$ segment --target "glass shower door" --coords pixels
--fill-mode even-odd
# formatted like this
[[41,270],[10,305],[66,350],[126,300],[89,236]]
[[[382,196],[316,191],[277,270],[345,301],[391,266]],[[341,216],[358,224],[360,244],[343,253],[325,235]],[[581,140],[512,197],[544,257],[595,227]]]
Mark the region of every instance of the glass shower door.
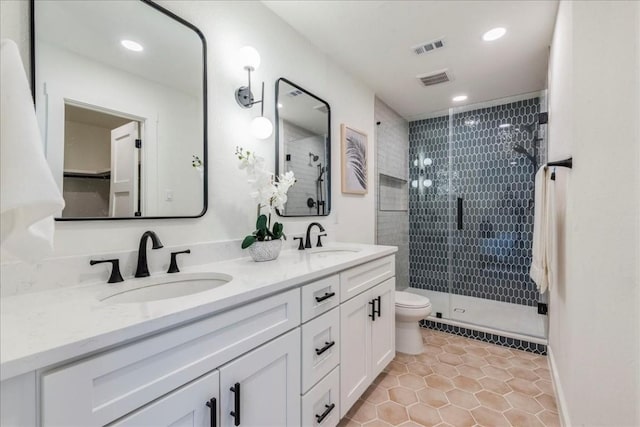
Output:
[[541,134],[538,123],[540,96],[532,97],[511,102],[493,102],[487,106],[470,106],[449,110],[449,165],[447,190],[448,194],[448,269],[449,319],[525,335],[544,337],[544,320],[536,313],[539,295],[528,275],[531,257],[534,197],[534,176],[541,159]]

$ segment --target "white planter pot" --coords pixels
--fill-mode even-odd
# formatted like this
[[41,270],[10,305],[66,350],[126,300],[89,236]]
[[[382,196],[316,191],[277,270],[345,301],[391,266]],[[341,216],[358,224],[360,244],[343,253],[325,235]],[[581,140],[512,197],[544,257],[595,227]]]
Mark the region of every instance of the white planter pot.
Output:
[[254,261],[259,262],[274,260],[278,257],[282,247],[282,242],[281,238],[276,240],[262,241],[257,241],[247,248],[250,254]]

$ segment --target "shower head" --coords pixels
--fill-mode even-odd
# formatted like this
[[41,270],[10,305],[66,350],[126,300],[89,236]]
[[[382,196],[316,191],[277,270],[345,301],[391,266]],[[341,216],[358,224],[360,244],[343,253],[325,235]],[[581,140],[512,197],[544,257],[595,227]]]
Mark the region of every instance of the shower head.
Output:
[[511,148],[517,153],[525,155],[528,160],[533,164],[534,168],[534,170],[537,170],[537,162],[536,158],[529,153],[522,145],[518,144],[514,144]]
[[532,123],[524,125],[520,125],[519,128],[520,131],[526,132],[530,134],[533,134],[534,130],[536,130],[537,123],[533,122],[535,123]]
[[313,166],[312,163],[313,162],[315,162],[319,160],[319,156],[311,152],[309,152],[309,166]]
[[522,154],[529,155],[529,153],[523,146],[518,144],[514,144],[512,147],[513,150],[518,153]]

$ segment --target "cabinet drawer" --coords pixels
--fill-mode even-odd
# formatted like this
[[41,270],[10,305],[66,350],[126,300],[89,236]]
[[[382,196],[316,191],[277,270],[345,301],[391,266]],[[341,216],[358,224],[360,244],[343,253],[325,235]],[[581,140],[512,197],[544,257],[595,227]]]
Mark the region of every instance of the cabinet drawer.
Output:
[[42,375],[42,425],[87,426],[104,425],[171,391],[267,341],[297,326],[300,320],[300,295],[298,288],[169,331],[99,355]]
[[[328,427],[333,427],[337,425],[340,420],[339,395],[339,369],[335,368],[328,375],[302,397],[302,420],[301,425],[305,427],[313,427],[317,426]],[[322,418],[320,422],[318,420]]]
[[302,393],[306,392],[309,389],[321,378],[338,365],[340,354],[340,316],[339,309],[335,308],[329,312],[322,315],[303,325],[302,330]]
[[302,287],[301,300],[302,321],[303,323],[319,315],[328,311],[334,307],[338,306],[340,297],[340,279],[337,274],[308,284]]
[[391,277],[395,276],[395,256],[388,256],[347,270],[340,273],[340,288],[341,290],[340,301],[343,302],[353,297]]

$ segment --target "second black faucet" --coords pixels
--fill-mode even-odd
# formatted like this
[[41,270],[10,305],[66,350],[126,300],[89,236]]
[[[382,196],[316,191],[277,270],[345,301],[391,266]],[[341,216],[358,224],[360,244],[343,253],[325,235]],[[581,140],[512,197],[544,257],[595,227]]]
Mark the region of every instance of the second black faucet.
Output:
[[[310,235],[312,227],[316,226],[318,227],[320,232],[324,232],[325,230],[323,226],[320,223],[316,222],[312,222],[308,227],[306,233],[305,245],[303,246],[306,248],[312,248]],[[321,246],[320,237],[322,236],[318,236],[318,242],[317,246]]]

